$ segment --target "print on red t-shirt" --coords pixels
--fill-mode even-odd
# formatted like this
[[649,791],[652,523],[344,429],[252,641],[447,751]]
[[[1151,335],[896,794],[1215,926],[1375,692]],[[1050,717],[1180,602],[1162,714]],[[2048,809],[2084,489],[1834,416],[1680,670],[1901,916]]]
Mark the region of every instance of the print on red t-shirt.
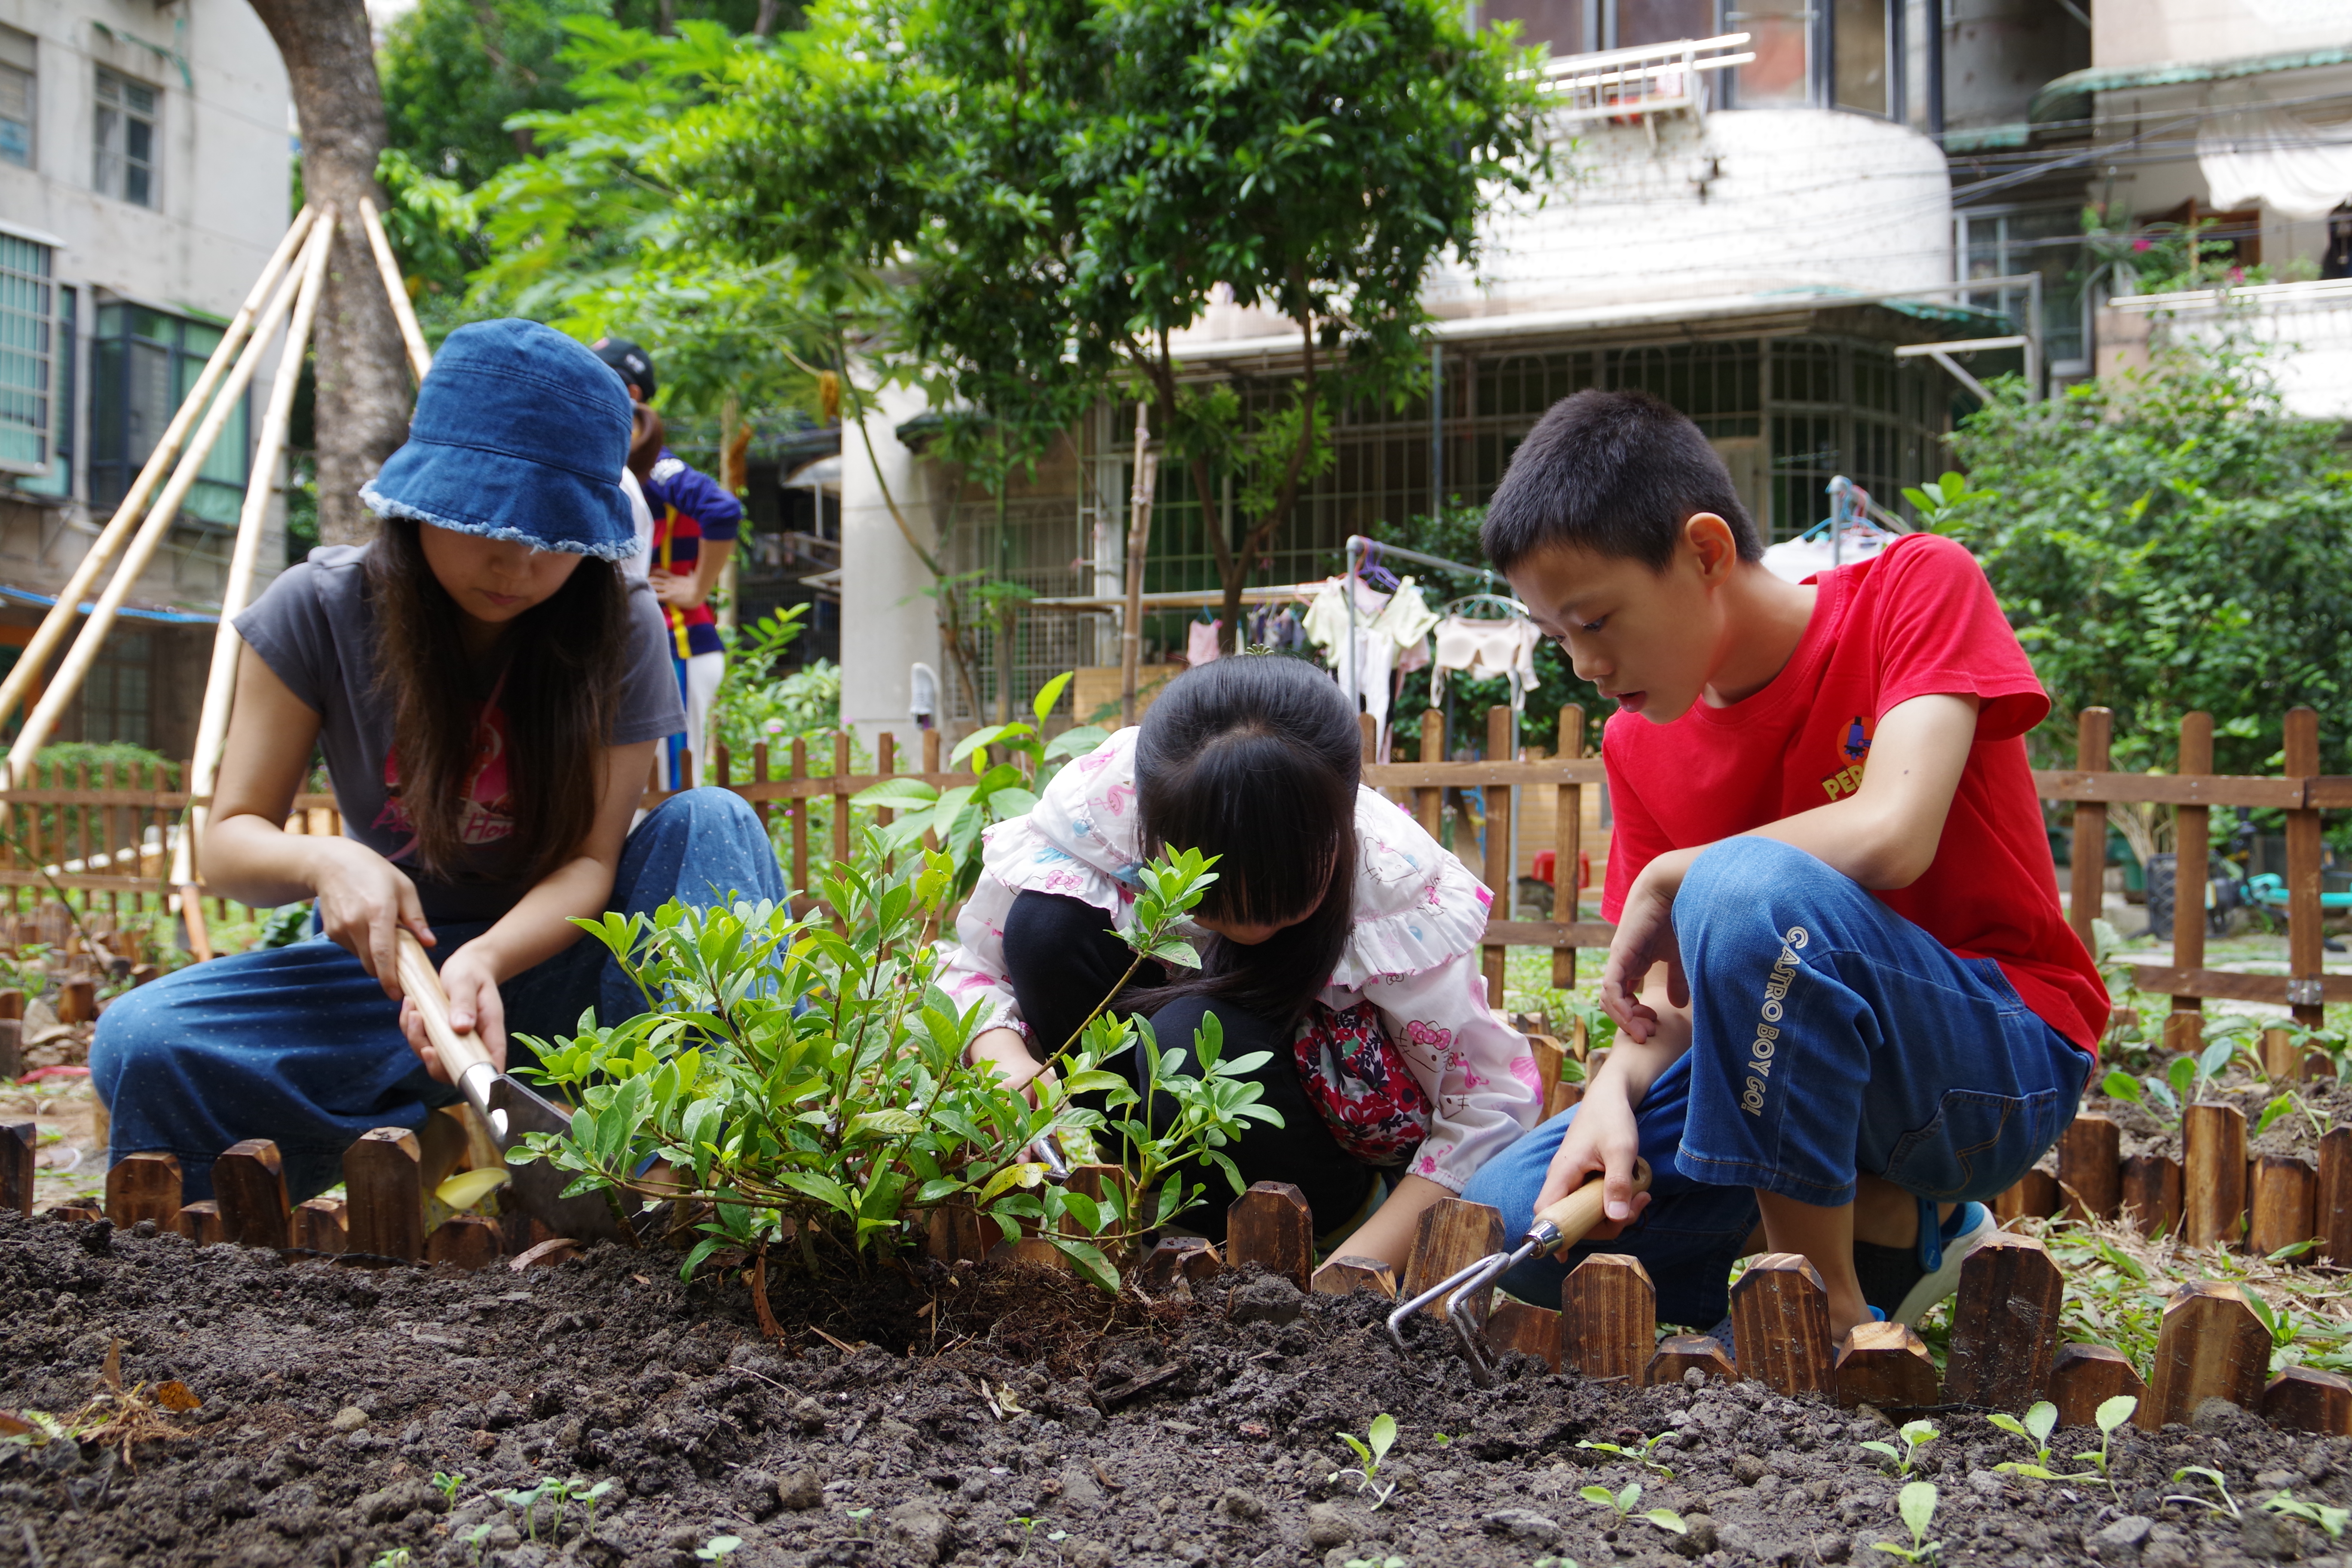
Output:
[[1697,705],[1666,726],[1620,710],[1606,724],[1603,743],[1614,823],[1602,903],[1603,917],[1615,920],[1634,878],[1659,853],[1711,843],[1851,795],[1863,779],[1877,723],[1891,708],[1923,694],[1973,694],[1980,700],[1977,734],[1930,869],[1911,886],[1874,895],[1961,957],[1995,959],[2026,1005],[2076,1046],[2095,1055],[2110,1003],[2093,961],[2064,919],[2023,736],[2048,713],[2049,701],[1975,560],[1956,543],[1934,535],[1905,536],[1873,560],[1819,574],[1812,618],[1789,663],[1763,691],[1727,708]]

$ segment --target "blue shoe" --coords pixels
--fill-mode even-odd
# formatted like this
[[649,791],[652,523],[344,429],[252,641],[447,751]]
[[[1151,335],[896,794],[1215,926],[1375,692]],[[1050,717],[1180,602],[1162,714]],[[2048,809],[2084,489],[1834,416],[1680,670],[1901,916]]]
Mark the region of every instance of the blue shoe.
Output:
[[1937,1224],[1935,1205],[1924,1199],[1921,1203],[1919,1259],[1923,1273],[1888,1319],[1914,1328],[1930,1308],[1957,1292],[1962,1266],[1969,1256],[1997,1232],[1998,1226],[1989,1209],[1972,1201],[1957,1206],[1951,1215]]

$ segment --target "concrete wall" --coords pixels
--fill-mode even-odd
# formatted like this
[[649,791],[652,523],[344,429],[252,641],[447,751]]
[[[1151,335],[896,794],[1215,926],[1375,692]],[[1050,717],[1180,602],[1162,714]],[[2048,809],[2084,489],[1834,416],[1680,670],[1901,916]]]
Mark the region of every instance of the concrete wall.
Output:
[[919,733],[909,714],[911,662],[927,662],[939,671],[943,686],[954,678],[940,657],[934,600],[923,593],[932,579],[891,514],[891,500],[927,551],[936,543],[929,490],[914,454],[894,437],[894,427],[925,408],[920,394],[896,388],[870,407],[865,427],[872,442],[873,457],[855,428],[844,431],[842,510],[842,719],[869,746],[887,730],[898,735],[901,753],[912,766]]
[[2352,19],[2340,0],[2111,0],[2093,8],[2095,63],[2101,67],[2125,67],[2172,61],[2209,61],[2352,42]]
[[1950,197],[1947,163],[1936,142],[1898,124],[1860,115],[1812,110],[1767,110],[1662,118],[1654,145],[1642,127],[1583,125],[1567,160],[1570,172],[1540,207],[1503,214],[1490,226],[1490,248],[1475,279],[1455,267],[1433,279],[1426,298],[1438,315],[1473,315],[1819,287],[1870,290],[1927,287],[1950,279]]
[[[37,37],[37,121],[34,167],[0,163],[0,220],[58,238],[54,280],[79,290],[81,372],[77,388],[78,461],[86,465],[89,452],[88,338],[104,294],[123,296],[177,313],[227,317],[240,305],[290,218],[292,140],[286,74],[275,46],[248,5],[230,0],[0,0],[0,22]],[[99,195],[94,188],[95,73],[101,65],[160,90],[154,206],[145,208]],[[44,593],[54,592],[101,522],[79,503],[26,500],[26,507],[53,514],[37,527],[0,518],[0,580]],[[138,582],[133,597],[154,604],[217,604],[226,542],[181,531]],[[251,390],[248,437],[258,428],[278,353],[269,345]],[[262,549],[265,581],[283,560],[282,509],[273,509],[272,534]],[[87,497],[86,469],[72,487],[75,497]]]
[[2033,93],[2053,79],[2091,65],[2092,37],[2087,30],[2050,0],[1945,0],[1945,72],[1943,96],[1946,126],[1953,131],[2023,123]]

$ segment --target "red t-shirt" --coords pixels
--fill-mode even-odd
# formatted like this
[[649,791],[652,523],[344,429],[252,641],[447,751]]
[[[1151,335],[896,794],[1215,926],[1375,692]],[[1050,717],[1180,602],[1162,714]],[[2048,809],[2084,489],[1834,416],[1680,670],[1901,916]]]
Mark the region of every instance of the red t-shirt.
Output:
[[1636,875],[1658,853],[1709,844],[1849,795],[1859,786],[1872,735],[1885,712],[1909,699],[1929,694],[1973,694],[1980,700],[1977,735],[1930,868],[1911,886],[1874,895],[1961,957],[1995,959],[2027,1006],[2073,1043],[2095,1056],[2110,1001],[2092,959],[2060,911],[2053,858],[2022,736],[2046,715],[2050,703],[1974,558],[1954,542],[1926,534],[1901,538],[1873,560],[1819,574],[1812,618],[1789,663],[1765,689],[1728,708],[1699,704],[1666,726],[1620,710],[1606,723],[1603,742],[1614,825],[1601,910],[1613,921]]

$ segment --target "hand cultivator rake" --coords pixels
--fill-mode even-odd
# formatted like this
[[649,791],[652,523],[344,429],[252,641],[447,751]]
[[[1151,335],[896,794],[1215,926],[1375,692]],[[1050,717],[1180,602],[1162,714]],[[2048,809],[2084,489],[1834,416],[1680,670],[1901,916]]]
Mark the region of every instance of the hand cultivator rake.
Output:
[[[1387,1318],[1389,1331],[1400,1349],[1409,1349],[1402,1332],[1403,1322],[1443,1296],[1446,1298],[1444,1315],[1475,1382],[1480,1387],[1492,1386],[1496,1368],[1480,1327],[1478,1310],[1501,1277],[1520,1263],[1538,1255],[1550,1255],[1578,1243],[1603,1218],[1603,1179],[1597,1173],[1570,1194],[1538,1214],[1517,1249],[1489,1254],[1452,1273],[1401,1304]],[[1653,1174],[1646,1161],[1634,1161],[1633,1192],[1648,1191]]]

